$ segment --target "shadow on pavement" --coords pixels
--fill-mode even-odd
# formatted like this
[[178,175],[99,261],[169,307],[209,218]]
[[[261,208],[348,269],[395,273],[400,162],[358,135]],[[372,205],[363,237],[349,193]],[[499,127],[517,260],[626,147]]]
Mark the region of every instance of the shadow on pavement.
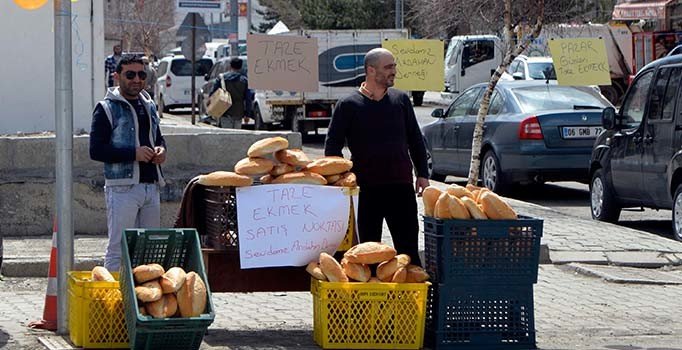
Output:
[[264,330],[240,331],[221,329],[209,329],[203,340],[207,345],[226,347],[230,349],[290,349],[295,348],[298,350],[319,349],[313,339],[312,331],[308,330]]
[[4,330],[0,329],[0,348],[3,348],[9,341],[10,335],[6,332]]

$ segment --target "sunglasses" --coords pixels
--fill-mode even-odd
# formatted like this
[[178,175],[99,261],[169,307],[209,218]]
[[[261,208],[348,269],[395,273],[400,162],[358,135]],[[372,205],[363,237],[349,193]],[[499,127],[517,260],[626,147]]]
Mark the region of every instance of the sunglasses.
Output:
[[125,78],[129,80],[133,80],[134,79],[136,75],[142,80],[145,80],[147,77],[147,73],[144,71],[128,71],[124,73]]

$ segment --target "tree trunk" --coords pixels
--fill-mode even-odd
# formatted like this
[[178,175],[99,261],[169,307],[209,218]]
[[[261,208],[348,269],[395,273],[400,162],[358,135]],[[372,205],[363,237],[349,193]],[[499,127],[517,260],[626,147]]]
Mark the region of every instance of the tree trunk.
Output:
[[[532,40],[538,37],[542,27],[544,12],[544,0],[537,0],[538,12],[536,23],[531,33],[527,36],[512,50],[510,49],[506,52],[505,57],[492,76],[483,97],[478,111],[476,124],[473,135],[471,159],[469,174],[468,179],[468,184],[476,185],[479,177],[481,151],[485,120],[489,109],[490,98],[498,81],[503,73],[512,61],[528,47]],[[511,32],[511,0],[505,0],[505,10],[504,19],[506,32]]]

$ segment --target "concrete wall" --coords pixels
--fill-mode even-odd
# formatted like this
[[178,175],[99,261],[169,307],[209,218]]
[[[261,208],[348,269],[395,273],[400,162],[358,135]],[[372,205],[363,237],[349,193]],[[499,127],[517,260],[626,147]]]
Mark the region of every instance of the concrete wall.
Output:
[[[0,137],[0,235],[11,236],[26,236],[51,234],[55,203],[55,138],[51,136],[38,137]],[[188,181],[197,175],[218,170],[232,170],[236,162],[245,157],[247,149],[253,142],[266,137],[281,135],[289,140],[291,148],[301,148],[301,138],[299,133],[288,133],[237,131],[225,131],[190,133],[191,127],[163,127],[168,149],[167,161],[162,167],[168,183],[161,191],[162,208],[161,221],[163,227],[172,227],[178,210],[184,188]],[[89,135],[73,137],[74,229],[77,234],[106,234],[106,212],[103,188],[104,181],[102,164],[89,159]]]
[[[0,1],[0,41],[3,45],[3,52],[0,56],[0,76],[3,82],[0,87],[0,134],[13,134],[19,132],[29,133],[55,130],[55,112],[54,13],[52,0],[39,9],[31,11],[21,9],[12,1]],[[92,110],[94,105],[104,94],[104,53],[103,1],[95,0],[82,0],[72,3],[72,60],[74,99],[74,130],[89,130]]]

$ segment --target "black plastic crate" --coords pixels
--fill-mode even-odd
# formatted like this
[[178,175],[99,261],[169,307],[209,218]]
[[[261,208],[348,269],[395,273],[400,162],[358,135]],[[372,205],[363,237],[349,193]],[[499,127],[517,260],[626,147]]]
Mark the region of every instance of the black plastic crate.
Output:
[[446,220],[424,217],[425,261],[426,270],[430,274],[432,282],[452,285],[473,284],[521,285],[536,283],[537,279],[540,245],[543,223],[540,219],[521,217],[516,220]]
[[[130,229],[125,231],[122,240],[122,255],[120,281],[123,298],[123,304],[131,349],[176,349],[180,350],[199,349],[207,329],[214,320],[215,315],[210,288],[204,266],[198,235],[195,229]],[[132,269],[138,265],[157,263],[161,265],[167,270],[172,267],[182,267],[186,272],[195,271],[205,283],[207,291],[207,305],[205,313],[197,317],[155,319],[149,316],[144,316],[139,313],[134,288]]]
[[515,350],[536,348],[533,295],[533,285],[500,288],[495,286],[485,287],[478,286],[456,287],[449,287],[442,284],[435,284],[430,287],[427,307],[425,344],[432,349],[448,349]]

